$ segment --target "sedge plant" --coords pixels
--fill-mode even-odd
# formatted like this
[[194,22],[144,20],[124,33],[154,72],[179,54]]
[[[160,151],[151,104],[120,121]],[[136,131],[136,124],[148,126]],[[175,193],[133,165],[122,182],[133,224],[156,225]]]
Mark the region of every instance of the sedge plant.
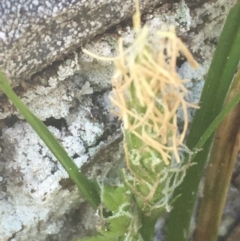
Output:
[[[72,159],[68,157],[66,152],[48,130],[46,126],[25,106],[12,90],[4,75],[0,73],[0,87],[38,134],[68,172],[70,177],[77,185],[81,193],[89,202],[96,211],[100,220],[95,236],[78,239],[82,241],[146,241],[153,240],[154,234],[154,226],[158,217],[166,212],[171,212],[169,225],[171,232],[175,232],[182,225],[178,218],[178,224],[171,218],[178,214],[184,214],[181,203],[185,196],[184,187],[189,172],[199,165],[196,156],[205,151],[200,151],[201,147],[210,150],[205,146],[211,144],[211,135],[223,119],[234,107],[238,103],[240,98],[239,94],[231,98],[222,112],[220,107],[210,119],[205,115],[208,109],[202,96],[200,108],[197,113],[198,120],[208,120],[198,133],[191,148],[185,144],[185,139],[188,128],[188,108],[198,109],[198,105],[186,101],[185,97],[188,92],[184,85],[187,80],[181,79],[176,70],[176,61],[181,53],[194,68],[198,65],[187,48],[176,35],[173,27],[162,29],[150,35],[147,25],[141,28],[140,21],[140,12],[138,2],[136,0],[136,12],[133,19],[135,34],[135,39],[132,45],[125,49],[121,38],[119,42],[118,57],[110,58],[96,56],[84,49],[84,52],[100,60],[114,61],[116,69],[112,79],[113,90],[110,98],[114,106],[115,113],[122,121],[122,129],[124,136],[125,166],[120,171],[120,176],[114,184],[109,184],[106,176],[93,180],[89,180],[77,168]],[[184,119],[182,131],[178,130],[177,115],[179,108],[183,113]],[[217,90],[218,83],[207,81],[207,89],[213,96],[214,86]],[[166,240],[188,240],[187,234],[181,239],[172,238],[168,231]],[[237,63],[236,57],[232,63],[231,69],[233,70]],[[221,101],[226,97],[227,90],[221,94]],[[234,70],[227,76],[229,80],[234,75]],[[192,139],[191,128],[187,143]],[[226,86],[230,85],[231,79]],[[199,151],[194,152],[194,148]],[[188,226],[184,226],[186,231]]]
[[[191,65],[196,68],[198,65],[187,48],[176,35],[173,26],[166,30],[163,29],[150,36],[148,26],[140,27],[140,12],[137,4],[137,11],[133,18],[134,28],[136,36],[133,44],[126,49],[123,48],[123,40],[119,39],[119,56],[113,59],[110,59],[96,56],[84,49],[84,52],[100,60],[113,60],[116,70],[112,78],[113,93],[110,98],[113,104],[116,108],[115,114],[123,121],[124,144],[126,168],[122,169],[122,184],[125,191],[121,194],[126,196],[126,191],[131,193],[132,198],[131,202],[120,204],[119,208],[123,206],[129,210],[129,226],[126,227],[121,240],[147,240],[153,238],[154,230],[154,225],[158,217],[165,211],[170,211],[173,198],[173,192],[177,186],[181,183],[190,164],[182,165],[181,159],[184,152],[189,151],[184,144],[184,140],[188,127],[188,108],[199,108],[196,104],[190,103],[185,100],[185,96],[188,92],[184,85],[187,80],[182,80],[176,71],[176,62],[180,54],[184,55]],[[184,120],[183,131],[179,133],[177,123],[177,113],[180,108],[184,114]],[[123,211],[119,209],[115,215],[123,215]],[[104,185],[101,192],[106,192]],[[119,223],[127,224],[122,219]],[[110,223],[111,226],[112,217],[110,217]]]

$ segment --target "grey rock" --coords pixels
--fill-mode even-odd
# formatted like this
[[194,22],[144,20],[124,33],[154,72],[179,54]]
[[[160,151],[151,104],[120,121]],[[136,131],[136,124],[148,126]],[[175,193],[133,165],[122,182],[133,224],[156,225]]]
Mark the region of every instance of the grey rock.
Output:
[[[12,81],[14,87],[23,79],[29,79],[31,75],[39,71],[56,60],[62,59],[64,55],[82,45],[98,34],[103,32],[112,26],[131,16],[134,11],[134,0],[46,0],[42,1],[36,0],[19,1],[17,0],[0,1],[0,11],[1,15],[0,24],[0,66]],[[152,7],[161,2],[158,0],[141,0],[142,9],[146,9],[146,7]]]

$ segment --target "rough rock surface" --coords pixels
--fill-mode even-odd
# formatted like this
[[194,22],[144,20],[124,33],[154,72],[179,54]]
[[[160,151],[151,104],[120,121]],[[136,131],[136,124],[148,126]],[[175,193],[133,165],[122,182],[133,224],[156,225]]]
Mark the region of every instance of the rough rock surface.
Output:
[[[118,37],[123,37],[126,45],[130,44],[134,35],[129,18],[134,10],[132,0],[70,0],[1,1],[0,8],[2,15],[0,22],[0,65],[9,76],[16,91],[33,112],[41,118],[66,149],[79,167],[90,176],[96,176],[116,165],[123,158],[122,150],[118,147],[121,140],[120,124],[115,117],[110,114],[110,104],[107,96],[111,91],[110,79],[113,69],[112,63],[99,61],[82,53],[81,46],[101,56],[115,56]],[[64,241],[89,234],[94,227],[94,212],[80,197],[76,188],[69,180],[67,174],[41,141],[3,95],[0,97],[1,109],[0,115],[2,131],[1,141],[0,178],[0,240],[15,240]],[[187,85],[190,91],[189,98],[197,103],[203,84],[225,17],[235,0],[197,1],[152,1],[142,0],[142,8],[147,11],[142,18],[143,23],[148,24],[152,32],[166,24],[174,24],[183,41],[188,45],[200,64],[199,70],[192,70],[183,60],[179,62],[179,72],[183,77],[192,80]],[[240,210],[239,202],[235,201],[226,208],[226,220],[237,218],[235,210]],[[240,200],[233,186],[228,197],[237,196],[234,200]]]
[[[21,1],[12,0],[8,1],[1,1],[0,6],[1,17],[0,24],[0,32],[1,66],[9,75],[13,81],[14,86],[22,79],[28,78],[33,74],[50,64],[55,60],[62,58],[63,55],[87,42],[92,37],[103,32],[108,28],[131,16],[134,10],[134,4],[132,0],[60,0],[44,0],[46,1],[33,0]],[[143,9],[147,7],[152,7],[160,1],[154,0],[150,1],[144,0],[141,3]]]

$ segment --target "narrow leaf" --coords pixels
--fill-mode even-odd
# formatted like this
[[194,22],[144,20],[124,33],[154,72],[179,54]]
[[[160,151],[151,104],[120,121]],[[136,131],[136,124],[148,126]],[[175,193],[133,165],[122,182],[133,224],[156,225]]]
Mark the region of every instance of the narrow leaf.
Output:
[[[222,108],[228,90],[240,59],[240,8],[240,2],[238,2],[230,11],[220,37],[219,42],[212,61],[204,87],[201,98],[200,103],[201,108],[197,111],[193,121],[187,141],[187,146],[192,150],[196,145],[205,131],[220,112]],[[184,241],[188,240],[189,236],[190,222],[197,194],[198,187],[203,174],[203,170],[205,165],[212,140],[212,135],[203,147],[203,150],[198,152],[193,162],[197,162],[198,163],[190,168],[181,186],[176,191],[174,196],[181,195],[175,203],[169,217],[166,241],[174,241],[172,240]]]
[[[208,167],[205,174],[203,195],[201,199],[198,215],[195,237],[195,241],[200,241],[205,240],[212,241],[216,241],[218,236],[218,229],[220,224],[225,203],[233,171],[237,158],[237,154],[239,149],[240,135],[240,127],[239,123],[240,117],[240,105],[238,104],[229,114],[219,126],[214,136],[213,144],[210,155]],[[228,102],[238,93],[240,92],[240,68],[239,68],[226,100]]]
[[77,185],[81,193],[89,202],[96,209],[100,203],[99,193],[96,187],[95,183],[87,179],[80,171],[72,159],[68,155],[64,148],[60,145],[56,139],[40,119],[37,118],[24,104],[18,97],[12,89],[9,84],[7,79],[1,71],[0,74],[0,87],[2,90],[8,97],[17,108],[19,111],[36,132],[46,145],[51,151],[57,159],[62,165],[68,173],[73,182]]

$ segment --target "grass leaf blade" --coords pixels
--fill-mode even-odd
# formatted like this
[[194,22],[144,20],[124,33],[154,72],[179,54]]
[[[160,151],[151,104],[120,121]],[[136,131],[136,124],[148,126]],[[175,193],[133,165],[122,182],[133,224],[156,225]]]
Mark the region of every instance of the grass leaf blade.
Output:
[[[190,149],[194,148],[205,131],[220,112],[221,110],[233,77],[240,59],[240,8],[240,2],[238,2],[230,11],[220,37],[218,45],[213,58],[203,90],[200,102],[201,108],[197,111],[193,121],[187,141],[187,145]],[[203,174],[203,170],[207,159],[212,140],[212,136],[206,141],[202,151],[198,152],[194,160],[197,164],[190,168],[183,182],[175,192],[175,196],[181,195],[174,204],[174,207],[170,214],[166,239],[166,241],[171,241],[175,240],[182,241],[186,241],[189,237],[190,223],[197,194],[198,187]]]
[[77,185],[82,195],[89,201],[91,205],[95,208],[100,204],[100,200],[98,192],[96,188],[96,184],[85,177],[80,171],[72,159],[68,155],[64,148],[60,145],[56,139],[40,119],[37,118],[24,104],[18,97],[12,89],[7,79],[4,74],[0,71],[0,87],[2,90],[8,97],[36,132],[46,145],[51,151],[57,159],[62,165],[68,173],[73,182]]

